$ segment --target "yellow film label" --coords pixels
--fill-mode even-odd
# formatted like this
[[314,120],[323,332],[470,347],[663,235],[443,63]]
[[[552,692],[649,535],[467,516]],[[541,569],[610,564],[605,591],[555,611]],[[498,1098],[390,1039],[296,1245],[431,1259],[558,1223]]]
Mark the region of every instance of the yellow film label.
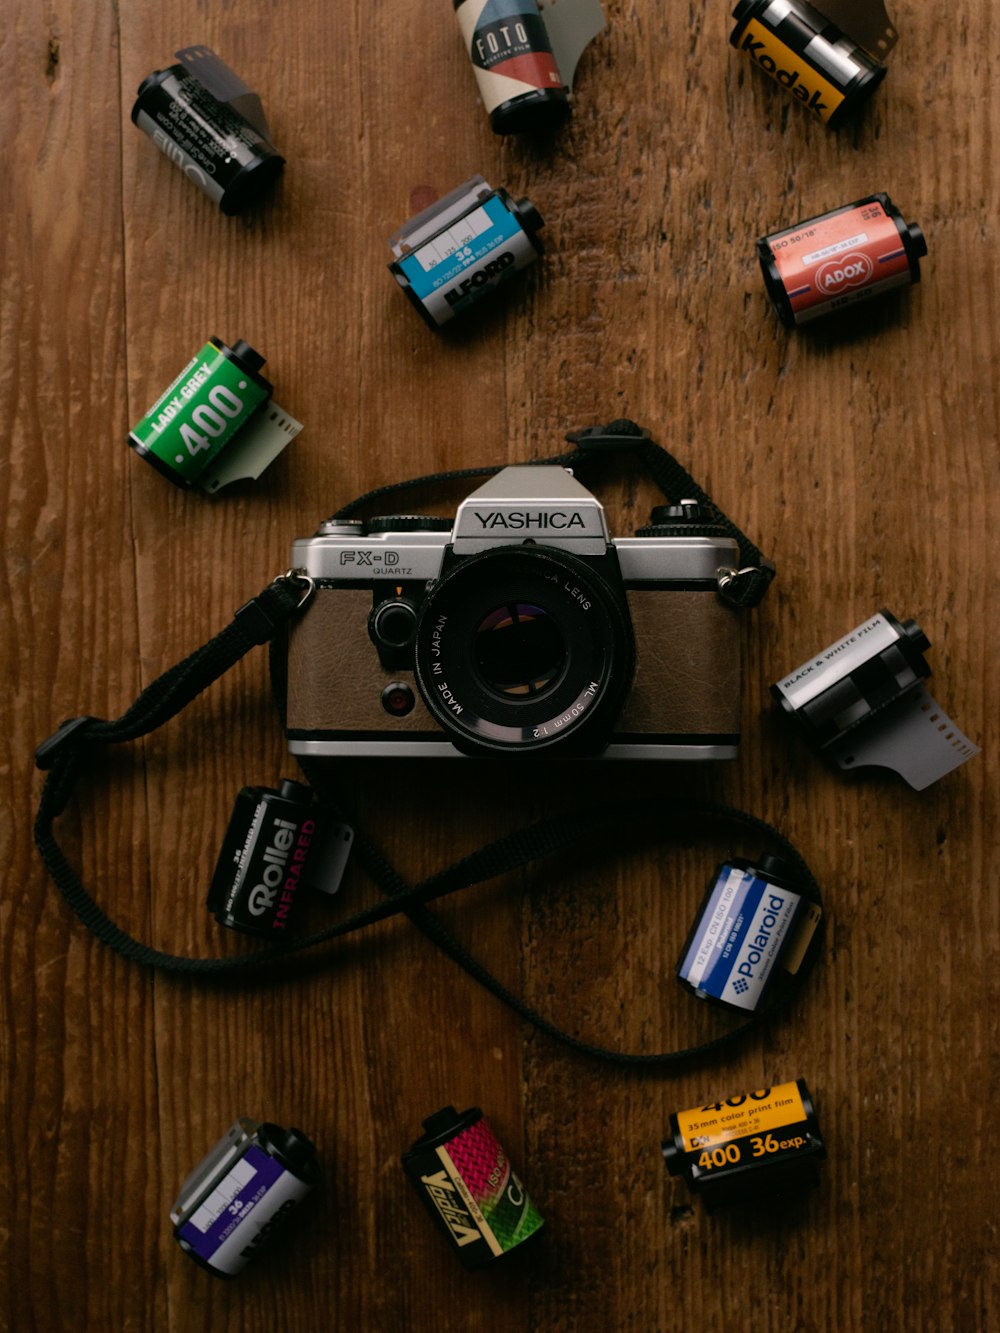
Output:
[[725,1101],[678,1113],[677,1121],[685,1152],[694,1152],[749,1136],[763,1133],[806,1121],[807,1116],[796,1081],[771,1088],[734,1096]]
[[845,95],[826,79],[802,56],[783,43],[771,32],[753,19],[748,24],[739,41],[739,49],[775,81],[780,84],[822,121],[827,122],[841,105]]

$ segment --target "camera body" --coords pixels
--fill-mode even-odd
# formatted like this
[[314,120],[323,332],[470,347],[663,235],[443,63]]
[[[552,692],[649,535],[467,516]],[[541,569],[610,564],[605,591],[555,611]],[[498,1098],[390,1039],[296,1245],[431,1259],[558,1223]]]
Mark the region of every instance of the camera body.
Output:
[[716,759],[735,757],[739,740],[740,640],[738,612],[718,595],[718,572],[738,565],[737,542],[698,519],[696,507],[656,511],[654,525],[634,537],[610,539],[603,505],[563,467],[526,465],[504,468],[461,503],[454,521],[406,516],[323,524],[315,536],[294,542],[291,563],[315,582],[315,595],[290,632],[286,728],[291,753],[316,756],[600,755],[607,758]]

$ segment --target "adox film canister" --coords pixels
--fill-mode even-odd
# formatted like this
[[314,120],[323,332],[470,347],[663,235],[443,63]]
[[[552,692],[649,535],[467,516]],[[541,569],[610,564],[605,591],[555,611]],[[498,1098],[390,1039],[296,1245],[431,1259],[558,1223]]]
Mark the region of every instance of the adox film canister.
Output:
[[756,248],[768,295],[782,323],[790,330],[898,287],[920,282],[919,260],[927,254],[927,243],[919,224],[906,222],[886,193],[877,193],[759,239]]

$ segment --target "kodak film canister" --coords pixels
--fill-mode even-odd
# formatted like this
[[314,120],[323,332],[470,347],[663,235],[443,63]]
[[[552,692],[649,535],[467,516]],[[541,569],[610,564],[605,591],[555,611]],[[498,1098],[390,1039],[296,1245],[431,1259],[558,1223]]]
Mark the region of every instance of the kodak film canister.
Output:
[[683,985],[698,997],[746,1011],[755,1011],[778,976],[797,973],[820,918],[820,908],[807,897],[790,862],[764,853],[755,863],[738,857],[720,867],[707,892],[683,950],[676,974]]
[[805,0],[740,0],[732,14],[736,24],[729,42],[829,127],[836,128],[864,104],[885,76],[886,67]]
[[254,1257],[295,1208],[323,1178],[312,1142],[300,1131],[241,1117],[185,1180],[170,1215],[175,1239],[186,1254],[214,1275],[227,1278],[236,1276]]
[[511,1166],[508,1157],[477,1107],[460,1114],[450,1105],[423,1121],[424,1133],[403,1156],[402,1163],[423,1202],[467,1269],[484,1268],[526,1242],[544,1223]]
[[493,132],[503,134],[542,129],[559,124],[570,114],[570,103],[537,0],[453,0],[456,14]]
[[311,789],[295,781],[283,780],[278,790],[246,786],[239,792],[224,840],[208,895],[208,906],[221,925],[279,941],[285,933],[304,885],[306,866],[318,831]]
[[232,105],[218,100],[200,80],[180,63],[150,74],[140,85],[131,114],[132,121],[227,215],[236,214],[257,201],[273,185],[286,161],[271,142]]
[[781,1085],[731,1097],[724,1101],[671,1114],[668,1137],[661,1147],[669,1174],[683,1177],[693,1193],[700,1194],[708,1211],[733,1204],[754,1205],[818,1182],[818,1162],[827,1156],[817,1119],[805,1081],[801,1078]]
[[429,325],[438,329],[489,296],[544,252],[537,234],[544,224],[538,212],[526,197],[516,201],[503,189],[494,189],[478,175],[411,219],[388,241],[394,257],[388,268]]
[[755,243],[767,291],[781,322],[790,330],[892,289],[920,282],[919,260],[927,254],[927,243],[919,224],[906,222],[886,193],[878,193],[762,238]]

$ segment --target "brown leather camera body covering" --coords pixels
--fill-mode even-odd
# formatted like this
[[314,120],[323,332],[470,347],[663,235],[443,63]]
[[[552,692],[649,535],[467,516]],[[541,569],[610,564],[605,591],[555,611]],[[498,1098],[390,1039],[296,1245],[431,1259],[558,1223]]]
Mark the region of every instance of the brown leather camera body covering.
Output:
[[[669,590],[661,587],[626,591],[636,639],[637,663],[633,684],[611,740],[650,742],[660,739],[711,738],[735,743],[738,738],[741,678],[738,612],[711,590]],[[372,603],[372,589],[358,588],[320,588],[289,638],[287,729],[298,739],[439,739],[446,737],[421,700],[412,670],[385,671],[367,632]],[[406,717],[390,716],[381,705],[381,691],[394,680],[411,684],[417,702]]]

